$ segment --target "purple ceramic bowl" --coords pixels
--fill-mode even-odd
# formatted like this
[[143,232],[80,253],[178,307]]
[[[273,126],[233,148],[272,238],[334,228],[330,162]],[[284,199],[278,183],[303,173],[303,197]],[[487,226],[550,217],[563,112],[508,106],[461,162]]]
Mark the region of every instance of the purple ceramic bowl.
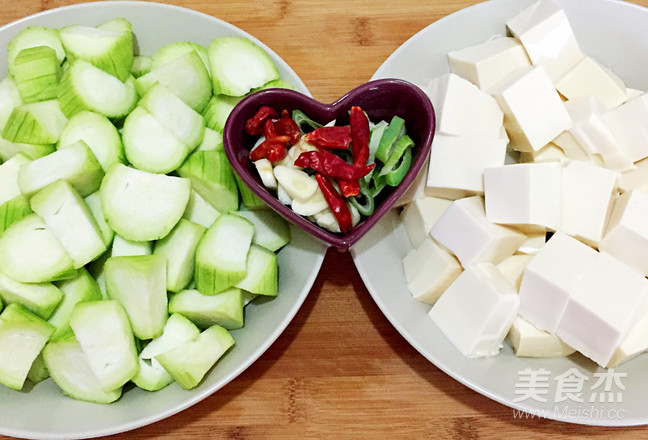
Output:
[[[341,250],[346,250],[360,239],[394,204],[412,183],[426,159],[430,150],[435,128],[435,115],[433,107],[427,95],[418,87],[408,82],[397,79],[382,79],[366,83],[354,89],[333,103],[325,104],[296,91],[285,89],[266,89],[250,95],[239,102],[228,117],[223,134],[224,149],[235,171],[252,190],[256,194],[278,213],[288,220],[324,242]],[[376,208],[373,214],[363,220],[346,234],[332,233],[296,213],[279,201],[274,193],[262,184],[255,167],[249,158],[249,153],[258,138],[247,134],[244,129],[245,122],[256,113],[259,108],[264,105],[273,107],[278,111],[285,109],[291,112],[297,108],[317,122],[326,123],[335,119],[338,126],[348,124],[350,106],[360,106],[374,123],[384,120],[389,122],[393,116],[397,115],[404,119],[407,133],[415,143],[412,153],[412,165],[402,182],[396,188],[386,187],[376,200]]]

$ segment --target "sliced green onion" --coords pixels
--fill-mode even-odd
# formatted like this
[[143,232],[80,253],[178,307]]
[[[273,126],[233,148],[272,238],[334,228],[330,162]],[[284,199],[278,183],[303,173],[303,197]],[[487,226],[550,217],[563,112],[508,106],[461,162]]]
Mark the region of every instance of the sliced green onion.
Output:
[[371,197],[376,198],[385,187],[386,185],[386,180],[385,176],[376,175],[372,180],[373,186],[369,187]]
[[399,185],[407,173],[410,168],[412,156],[411,152],[411,148],[408,148],[403,155],[400,162],[398,166],[388,173],[385,177],[385,182],[388,184],[386,185],[395,186]]
[[[383,120],[376,124],[371,131],[369,145],[369,155],[367,163],[371,163],[375,162],[375,155],[384,132],[389,123]],[[372,169],[364,178],[365,182],[369,182],[374,173],[375,169]]]
[[356,208],[361,215],[365,216],[369,216],[374,212],[375,208],[375,202],[367,183],[364,179],[359,179],[360,190],[360,194],[358,196],[352,197],[349,200],[352,205]]
[[376,126],[372,130],[370,135],[369,148],[369,158],[368,162],[373,162],[380,143],[380,141],[386,128],[388,127],[388,123],[383,120],[378,123],[374,125]]
[[[322,124],[318,123],[307,116],[300,110],[294,110],[292,113],[292,118],[296,123],[299,127],[302,135],[313,130],[322,126]],[[307,127],[304,130],[304,124]]]
[[412,139],[408,136],[404,135],[397,141],[393,151],[387,159],[382,168],[379,175],[387,175],[393,170],[396,165],[400,161],[402,157],[405,152],[413,147],[414,143]]
[[404,120],[398,116],[394,116],[382,136],[377,150],[375,156],[384,163],[386,162],[391,155],[394,144],[404,131]]

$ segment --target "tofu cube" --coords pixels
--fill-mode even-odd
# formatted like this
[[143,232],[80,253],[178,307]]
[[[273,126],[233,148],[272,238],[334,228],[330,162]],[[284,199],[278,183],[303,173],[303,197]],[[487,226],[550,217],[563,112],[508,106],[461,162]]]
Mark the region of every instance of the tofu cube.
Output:
[[446,336],[463,355],[470,357],[494,356],[498,353],[517,313],[519,305],[519,298],[514,288],[495,266],[489,263],[481,263],[468,268],[453,282],[430,310],[429,316]]
[[648,276],[648,194],[638,190],[633,190],[622,194],[616,199],[607,227],[606,233],[600,244],[599,249],[612,255],[626,264],[632,267],[645,276]]
[[557,81],[556,86],[557,90],[569,100],[587,97],[591,96],[597,98],[604,106],[606,110],[612,109],[626,101],[627,97],[626,88],[624,82],[615,74],[609,69],[603,66],[591,57],[585,56],[568,72]]
[[493,86],[522,67],[529,67],[531,63],[524,48],[517,39],[510,37],[499,37],[490,39],[485,42],[448,53],[448,60],[451,72],[460,76],[476,85],[482,90],[487,91]]
[[611,368],[621,364],[648,350],[648,317],[644,316],[633,327],[628,334],[623,340],[606,366],[606,368]]
[[486,216],[491,222],[514,225],[539,226],[555,230],[560,226],[561,206],[560,202],[561,188],[562,164],[553,162],[540,163],[514,164],[484,169],[485,204]]
[[619,190],[622,192],[626,192],[635,189],[648,192],[648,158],[635,162],[635,168],[622,173],[618,182]]
[[552,81],[557,81],[582,59],[583,55],[579,47],[566,13],[561,7],[551,0],[539,0],[528,7],[507,21],[506,25],[510,33],[521,42],[533,64],[543,66],[548,73]]
[[608,365],[617,348],[626,337],[634,326],[646,313],[646,300],[648,296],[648,280],[633,269],[608,254],[601,252],[596,256],[583,273],[572,291],[556,333],[562,340],[601,366]]
[[561,223],[561,230],[591,245],[596,247],[602,238],[606,221],[611,208],[611,202],[616,193],[618,173],[587,162],[571,161],[562,168]]
[[458,258],[464,268],[467,268],[474,264],[483,262],[498,263],[515,252],[526,239],[525,235],[511,228],[492,223],[486,218],[483,198],[479,196],[474,196],[456,200],[451,205],[432,227],[430,231],[431,237],[444,246]]
[[505,163],[507,142],[500,138],[494,138],[436,135],[431,149],[425,193],[426,195],[453,199],[474,195],[484,195],[483,172],[485,168],[500,166]]
[[492,91],[493,95],[504,112],[504,125],[510,138],[513,148],[522,151],[535,151],[539,150],[555,138],[563,131],[571,127],[571,119],[562,101],[544,68],[539,66],[522,69],[521,73],[515,74],[500,82]]
[[551,358],[568,356],[576,351],[561,340],[558,336],[539,329],[529,322],[520,316],[517,316],[514,321],[506,339],[512,347],[516,356],[521,357]]
[[648,157],[648,94],[644,94],[630,100],[616,108],[609,111],[601,116],[604,122],[610,131],[615,137],[631,162],[636,162],[644,158]]
[[572,291],[582,275],[597,256],[596,250],[573,238],[557,231],[527,265],[523,275],[519,291],[520,301],[520,315],[540,329],[554,333],[558,327]]
[[602,103],[593,97],[585,97],[566,102],[565,107],[569,113],[572,120],[572,127],[568,131],[590,158],[597,158],[597,163],[601,163],[603,167],[614,170],[622,171],[634,168],[632,162],[617,139],[603,119],[602,113],[603,107]]
[[527,163],[555,162],[562,163],[567,162],[569,159],[561,147],[551,141],[550,143],[543,147],[538,151],[522,152],[520,154],[520,162]]
[[576,140],[571,134],[569,130],[566,130],[553,139],[552,144],[554,144],[562,150],[566,158],[571,160],[596,161],[600,165],[602,165],[602,160],[590,157],[582,148]]
[[424,197],[415,200],[406,206],[401,212],[400,217],[413,249],[419,247],[425,239],[429,237],[429,232],[432,226],[450,205],[452,201],[435,197]]
[[538,253],[544,246],[546,242],[547,230],[542,228],[534,231],[525,231],[527,238],[517,251],[517,254],[534,255]]
[[643,90],[632,88],[628,88],[627,86],[626,90],[627,100],[628,101],[644,94],[645,93]]
[[506,258],[501,262],[496,265],[498,269],[511,283],[519,292],[519,290],[523,274],[526,268],[526,267],[533,257],[533,255],[519,254],[515,254]]
[[436,131],[441,134],[457,136],[479,136],[495,138],[499,137],[503,119],[503,114],[494,98],[467,80],[453,73],[449,73],[433,79],[424,90],[425,90],[434,106],[436,114]]
[[425,303],[434,304],[452,282],[459,276],[463,269],[456,258],[428,237],[419,247],[409,252],[403,259],[403,266],[408,288],[415,299]]

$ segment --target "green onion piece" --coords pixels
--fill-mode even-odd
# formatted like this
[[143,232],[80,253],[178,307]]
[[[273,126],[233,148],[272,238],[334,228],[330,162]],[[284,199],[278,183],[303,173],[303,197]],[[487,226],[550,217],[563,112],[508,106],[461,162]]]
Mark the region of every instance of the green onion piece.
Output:
[[[298,110],[294,110],[292,113],[292,118],[299,127],[302,135],[313,130],[322,126],[322,124],[316,122],[305,115],[302,111]],[[304,130],[304,124],[308,128]]]
[[391,171],[385,176],[386,185],[395,186],[399,185],[407,173],[410,168],[412,156],[411,152],[411,148],[408,148],[403,155],[399,165]]
[[371,197],[376,198],[380,193],[386,186],[386,180],[385,176],[376,175],[372,180],[373,180],[373,186],[370,186],[369,189]]
[[369,148],[369,158],[368,163],[374,162],[376,152],[378,149],[379,144],[385,130],[388,126],[388,123],[383,120],[378,122],[372,130],[370,135]]
[[[387,121],[381,121],[377,123],[371,131],[369,145],[369,155],[367,163],[371,163],[375,162],[375,154],[378,148],[381,139],[385,130],[388,125]],[[369,182],[375,171],[375,167],[364,177],[364,181]]]
[[395,147],[382,168],[379,175],[386,175],[390,173],[401,159],[404,153],[408,150],[412,148],[414,144],[413,140],[408,136],[404,134],[397,142]]
[[359,180],[360,189],[360,193],[358,196],[352,197],[349,200],[353,206],[357,209],[360,214],[364,216],[370,216],[374,211],[375,207],[374,196],[372,196],[371,192],[366,182],[362,179]]
[[382,136],[377,150],[375,154],[376,158],[385,163],[392,154],[393,145],[402,134],[404,130],[404,120],[398,116],[394,116]]

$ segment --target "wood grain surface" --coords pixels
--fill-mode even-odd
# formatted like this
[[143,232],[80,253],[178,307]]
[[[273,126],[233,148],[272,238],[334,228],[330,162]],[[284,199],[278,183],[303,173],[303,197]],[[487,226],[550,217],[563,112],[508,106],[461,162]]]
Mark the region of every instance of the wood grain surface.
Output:
[[[526,439],[609,438],[619,439],[648,437],[648,427],[634,427],[619,429],[581,426],[540,419],[528,420],[514,419],[511,409],[488,399],[455,381],[432,365],[403,339],[382,314],[363,285],[349,254],[329,250],[320,274],[304,305],[288,328],[261,358],[230,384],[200,403],[167,419],[109,439],[175,439],[340,438],[477,439],[522,438]],[[474,2],[461,0],[268,0],[264,1],[175,0],[167,2],[204,12],[234,24],[263,41],[291,65],[317,99],[330,102],[352,88],[366,81],[393,51],[415,33],[431,23]],[[75,0],[0,0],[0,25],[33,13],[81,1]],[[648,7],[648,0],[635,2]]]

